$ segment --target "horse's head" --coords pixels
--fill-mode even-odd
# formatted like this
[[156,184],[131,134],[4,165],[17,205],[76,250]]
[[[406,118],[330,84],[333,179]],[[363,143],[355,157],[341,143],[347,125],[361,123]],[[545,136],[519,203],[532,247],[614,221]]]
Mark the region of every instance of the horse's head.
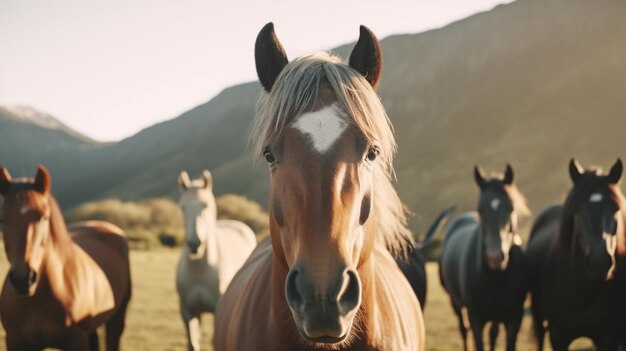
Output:
[[[267,161],[271,175],[269,200],[271,237],[276,260],[288,270],[284,288],[286,299],[300,334],[311,343],[335,344],[348,342],[362,297],[362,282],[357,270],[368,258],[375,242],[376,208],[388,204],[386,211],[397,211],[403,215],[401,205],[389,201],[388,196],[376,195],[393,188],[386,177],[395,145],[390,125],[374,89],[380,76],[381,59],[378,41],[367,28],[361,26],[361,35],[350,57],[350,64],[344,64],[337,58],[323,53],[304,57],[289,63],[270,23],[263,28],[257,39],[255,52],[257,72],[267,94],[257,113],[255,151]],[[396,231],[396,219],[389,221],[387,231]]]
[[622,175],[623,165],[619,158],[607,174],[601,174],[601,169],[590,169],[585,171],[576,160],[572,159],[569,165],[569,173],[574,185],[568,196],[563,209],[569,215],[563,224],[564,234],[571,235],[570,247],[580,254],[587,271],[592,279],[612,279],[616,264],[615,257],[618,244],[618,233],[623,233],[624,227],[624,198],[618,184]]
[[0,193],[4,198],[4,207],[2,211],[2,215],[4,222],[3,236],[6,253],[11,266],[8,277],[11,284],[18,294],[32,295],[36,290],[41,274],[44,251],[50,232],[51,201],[50,190],[51,183],[49,173],[43,166],[39,166],[36,176],[33,181],[24,179],[13,180],[6,168],[0,168]]
[[185,243],[191,258],[197,258],[202,257],[206,249],[209,232],[215,225],[217,213],[216,204],[212,189],[212,177],[209,171],[205,169],[201,179],[191,181],[186,171],[182,171],[178,179],[181,191],[180,202],[184,214],[185,236]]
[[509,252],[514,245],[521,245],[520,239],[517,233],[517,227],[518,215],[525,215],[529,213],[524,199],[517,189],[514,180],[514,174],[511,166],[507,165],[504,176],[487,179],[479,165],[474,168],[474,174],[475,180],[480,189],[480,195],[478,203],[478,210],[480,218],[483,249],[483,257],[490,268],[494,270],[506,270],[509,259]]

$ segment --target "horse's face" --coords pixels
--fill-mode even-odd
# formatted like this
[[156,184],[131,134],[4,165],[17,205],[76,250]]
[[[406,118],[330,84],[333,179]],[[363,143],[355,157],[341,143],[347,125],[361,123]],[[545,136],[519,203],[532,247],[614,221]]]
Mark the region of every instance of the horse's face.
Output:
[[[314,344],[336,345],[349,342],[353,324],[361,303],[362,285],[357,269],[367,258],[373,247],[374,239],[372,231],[368,229],[371,223],[373,172],[379,152],[377,145],[371,145],[347,115],[330,85],[322,82],[316,100],[310,103],[305,111],[290,117],[291,122],[265,149],[263,156],[270,167],[270,221],[272,245],[277,260],[288,269],[285,285],[285,297],[300,335],[307,341]],[[270,94],[275,78],[287,61],[270,24],[262,30],[257,40],[257,70],[262,83]],[[370,84],[365,86],[369,89],[376,85],[379,75],[379,52],[371,59],[353,59],[356,51],[378,49],[378,43],[371,33],[362,27],[360,40],[351,56],[351,66],[363,74]],[[374,62],[374,66],[369,68],[357,66]]]
[[48,240],[50,229],[50,198],[49,194],[50,182],[48,173],[41,165],[33,183],[17,182],[13,183],[9,174],[5,168],[0,169],[0,192],[5,198],[2,216],[4,220],[4,237],[5,251],[11,266],[8,277],[9,281],[17,293],[32,296],[36,289],[40,278],[45,247]]
[[[620,207],[615,194],[616,188],[622,173],[622,165],[619,159],[606,176],[593,174],[588,176],[599,178],[592,182],[592,187],[585,192],[586,196],[580,200],[574,211],[573,217],[574,221],[574,232],[575,244],[579,251],[583,255],[585,268],[592,278],[609,280],[613,277],[615,266],[615,259],[618,236],[623,230],[624,225]],[[583,171],[575,161],[570,163],[570,174],[575,183],[575,187],[580,185]]]
[[478,209],[481,225],[481,231],[483,247],[483,257],[486,261],[490,269],[505,271],[508,265],[510,251],[518,239],[516,232],[517,224],[517,216],[514,210],[514,205],[512,200],[509,195],[507,187],[512,186],[513,178],[513,170],[508,164],[503,180],[497,179],[486,180],[482,170],[477,166],[474,171],[475,179],[480,188],[481,193],[478,204]]
[[361,301],[361,282],[356,269],[370,252],[373,238],[366,236],[365,226],[369,219],[372,203],[372,168],[377,156],[376,146],[367,144],[364,138],[355,127],[347,122],[344,112],[334,103],[298,116],[292,125],[275,144],[268,146],[265,156],[271,168],[270,203],[271,209],[272,239],[275,249],[290,268],[285,287],[286,297],[298,328],[303,336],[313,342],[340,342],[347,336]]
[[179,178],[181,193],[179,202],[183,211],[185,230],[185,244],[191,258],[198,258],[202,257],[207,248],[207,240],[210,230],[212,230],[216,219],[216,205],[214,196],[212,192],[212,179],[209,171],[204,171],[202,179],[190,181],[187,173],[183,170]]

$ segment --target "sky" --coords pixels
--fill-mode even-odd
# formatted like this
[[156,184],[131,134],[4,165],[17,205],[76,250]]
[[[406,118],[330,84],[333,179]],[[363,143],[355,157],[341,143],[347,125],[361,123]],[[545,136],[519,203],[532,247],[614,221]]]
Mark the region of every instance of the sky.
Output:
[[155,123],[173,118],[190,109],[209,100],[225,88],[240,83],[256,80],[253,49],[256,36],[265,23],[272,21],[289,58],[334,47],[357,40],[359,24],[367,25],[380,39],[393,34],[419,32],[439,27],[512,0],[375,0],[324,0],[308,1],[282,0],[259,1],[221,0],[1,0],[0,5],[0,105],[26,105],[50,114],[81,133],[101,141],[116,141],[130,136]]

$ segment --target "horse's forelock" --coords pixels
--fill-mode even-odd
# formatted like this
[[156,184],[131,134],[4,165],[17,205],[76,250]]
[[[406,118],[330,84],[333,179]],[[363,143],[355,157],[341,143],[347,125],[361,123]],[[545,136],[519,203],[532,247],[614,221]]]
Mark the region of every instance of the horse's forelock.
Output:
[[379,147],[381,162],[377,163],[374,172],[374,209],[378,218],[377,238],[394,252],[403,251],[407,243],[412,241],[412,236],[407,227],[407,210],[400,200],[391,182],[394,177],[392,163],[396,150],[396,143],[392,126],[377,94],[363,76],[336,56],[322,52],[296,59],[289,63],[281,72],[269,94],[263,93],[257,105],[257,112],[250,139],[255,159],[261,156],[267,146],[277,140],[284,129],[292,123],[294,119],[311,108],[320,95],[321,90],[328,86],[334,92],[335,98],[350,120],[363,134],[368,142]]

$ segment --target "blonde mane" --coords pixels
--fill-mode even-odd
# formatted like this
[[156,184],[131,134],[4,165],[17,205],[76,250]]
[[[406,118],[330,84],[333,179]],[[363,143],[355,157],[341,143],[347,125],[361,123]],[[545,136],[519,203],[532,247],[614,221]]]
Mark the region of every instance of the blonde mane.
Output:
[[283,130],[291,124],[295,118],[312,107],[319,96],[320,88],[324,85],[333,90],[338,103],[344,110],[350,120],[363,134],[368,142],[380,148],[380,162],[376,163],[374,174],[374,189],[373,200],[377,226],[377,242],[384,244],[394,253],[401,253],[408,243],[412,241],[410,232],[407,226],[407,211],[398,196],[392,183],[394,176],[392,161],[397,149],[392,125],[377,94],[363,76],[336,56],[323,52],[297,58],[286,65],[276,80],[270,94],[263,93],[257,105],[256,117],[251,134],[251,143],[255,157],[261,156],[268,145],[277,140]]

